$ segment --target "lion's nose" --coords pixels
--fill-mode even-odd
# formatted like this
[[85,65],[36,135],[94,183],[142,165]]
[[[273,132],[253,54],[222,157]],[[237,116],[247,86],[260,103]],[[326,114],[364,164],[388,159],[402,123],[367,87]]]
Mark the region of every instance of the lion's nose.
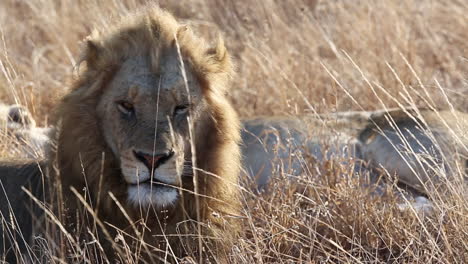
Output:
[[151,171],[157,168],[168,160],[174,155],[174,151],[170,151],[153,155],[138,151],[139,152],[135,151],[134,152],[135,157],[139,160]]

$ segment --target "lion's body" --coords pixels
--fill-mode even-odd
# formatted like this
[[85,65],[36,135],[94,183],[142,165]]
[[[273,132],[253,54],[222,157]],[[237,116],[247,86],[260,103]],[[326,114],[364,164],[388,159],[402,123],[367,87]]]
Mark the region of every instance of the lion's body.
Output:
[[0,180],[1,184],[0,199],[1,199],[0,208],[2,223],[2,231],[3,235],[0,238],[0,245],[2,249],[2,255],[8,263],[24,262],[31,259],[26,252],[32,236],[34,232],[34,226],[38,223],[37,219],[41,217],[42,213],[36,203],[32,201],[30,196],[23,190],[23,187],[28,190],[35,197],[42,201],[45,193],[43,188],[44,182],[41,166],[46,166],[40,161],[30,161],[12,160],[7,162],[5,161],[1,162],[0,171]]
[[[348,112],[316,116],[312,115],[293,117],[258,118],[243,121],[244,128],[242,134],[244,167],[247,173],[256,179],[257,183],[261,186],[266,184],[274,171],[279,169],[284,170],[289,174],[298,175],[302,173],[305,164],[301,157],[311,156],[320,161],[336,158],[346,160],[355,159],[362,160],[370,164],[372,168],[382,168],[392,175],[397,175],[398,180],[421,192],[425,192],[424,183],[431,182],[436,183],[441,175],[458,174],[451,170],[457,161],[463,167],[468,156],[468,114],[455,111],[410,110],[391,109],[387,111],[361,112]],[[361,169],[358,165],[356,169]]]

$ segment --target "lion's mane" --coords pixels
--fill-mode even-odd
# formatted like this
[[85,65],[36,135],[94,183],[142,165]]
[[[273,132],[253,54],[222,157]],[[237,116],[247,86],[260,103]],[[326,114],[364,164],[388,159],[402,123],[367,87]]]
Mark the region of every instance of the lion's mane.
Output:
[[[199,125],[205,127],[202,135],[194,135],[195,140],[197,176],[182,184],[184,189],[181,202],[167,211],[164,217],[165,233],[196,233],[201,229],[201,235],[218,238],[202,242],[209,243],[210,251],[223,255],[229,248],[231,239],[239,228],[235,218],[239,211],[237,182],[240,164],[239,143],[240,139],[239,122],[237,115],[227,100],[225,94],[233,72],[233,65],[221,39],[214,48],[209,48],[204,41],[194,36],[190,29],[178,23],[171,14],[156,7],[122,19],[118,25],[94,31],[85,41],[80,64],[80,71],[72,86],[71,92],[65,96],[58,108],[56,119],[58,129],[54,141],[57,147],[49,153],[52,172],[56,167],[62,181],[66,207],[71,212],[83,205],[74,198],[77,194],[70,191],[72,187],[80,192],[86,187],[92,203],[96,206],[99,218],[127,231],[130,224],[110,196],[111,191],[134,221],[140,220],[140,212],[126,204],[125,187],[116,158],[104,139],[103,134],[107,128],[102,126],[96,112],[96,106],[107,84],[112,78],[121,63],[127,58],[141,54],[152,54],[152,60],[158,56],[162,45],[177,45],[183,58],[189,62],[188,66],[195,74],[201,84],[204,97],[209,106]],[[181,238],[169,238],[169,244],[177,255],[183,255],[187,248],[197,248],[198,239],[192,239],[193,245],[180,245]],[[148,218],[146,225],[152,230],[151,235],[157,235],[163,233],[158,224],[160,213]],[[198,220],[201,224],[183,229],[177,225],[186,220]],[[145,241],[154,245],[151,240],[159,240],[152,237]]]

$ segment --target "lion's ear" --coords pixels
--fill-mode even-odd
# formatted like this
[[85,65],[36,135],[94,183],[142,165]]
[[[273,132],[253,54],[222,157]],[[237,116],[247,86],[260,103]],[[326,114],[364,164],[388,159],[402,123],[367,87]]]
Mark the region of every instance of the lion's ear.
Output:
[[211,58],[212,62],[216,68],[216,72],[221,73],[225,73],[231,75],[233,74],[234,68],[232,60],[225,46],[224,41],[219,35],[215,46],[209,49],[208,48],[207,54],[208,52],[208,57]]
[[172,48],[176,49],[177,47],[177,42],[183,42],[183,39],[186,38],[190,38],[190,35],[193,33],[188,25],[182,25],[178,27],[173,40],[170,43],[169,47]]
[[190,27],[187,25],[183,25],[181,26],[177,29],[177,31],[176,36],[179,40],[184,38],[187,34],[191,34],[192,33]]
[[220,92],[225,93],[228,86],[228,83],[234,74],[235,68],[234,70],[234,65],[230,55],[225,47],[223,39],[219,36],[216,44],[211,48],[207,49],[207,58],[209,59],[208,68],[208,72],[217,75],[216,79],[222,82],[222,87],[217,88],[223,90]]
[[102,52],[102,45],[98,42],[99,37],[99,33],[95,30],[91,35],[85,38],[84,41],[81,53],[79,60],[79,63],[83,62],[87,62],[87,67],[92,68],[97,68],[97,63],[98,65],[99,58]]
[[209,54],[220,63],[222,64],[226,64],[226,60],[230,60],[229,55],[225,46],[224,41],[222,37],[218,36],[217,41],[215,46],[208,50],[208,54]]
[[81,98],[85,98],[95,95],[93,94],[102,88],[102,83],[104,78],[108,72],[109,68],[103,68],[102,63],[102,58],[104,51],[103,46],[99,40],[99,33],[95,30],[91,35],[85,38],[82,45],[82,49],[81,54],[78,61],[78,67],[82,62],[86,62],[86,67],[89,74],[91,74],[93,81],[91,85],[84,85],[80,87],[73,91],[72,95],[83,97]]

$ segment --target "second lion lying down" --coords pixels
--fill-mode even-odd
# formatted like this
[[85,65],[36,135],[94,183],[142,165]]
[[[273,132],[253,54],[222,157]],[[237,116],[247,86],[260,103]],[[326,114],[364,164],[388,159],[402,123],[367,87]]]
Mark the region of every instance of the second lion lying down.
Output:
[[[364,112],[347,112],[317,116],[309,115],[294,117],[260,117],[242,121],[244,128],[242,135],[243,143],[242,152],[245,159],[244,168],[251,177],[255,178],[258,185],[262,186],[266,184],[274,170],[280,169],[294,175],[301,175],[302,167],[300,156],[311,156],[320,161],[336,158],[349,158],[364,161],[370,169],[381,169],[392,176],[396,175],[399,181],[422,193],[426,193],[428,185],[436,185],[449,175],[460,175],[456,168],[466,168],[468,157],[468,114],[456,111],[439,111],[427,109],[413,109],[409,108]],[[357,169],[362,169],[358,164]],[[292,154],[296,157],[291,159]]]

